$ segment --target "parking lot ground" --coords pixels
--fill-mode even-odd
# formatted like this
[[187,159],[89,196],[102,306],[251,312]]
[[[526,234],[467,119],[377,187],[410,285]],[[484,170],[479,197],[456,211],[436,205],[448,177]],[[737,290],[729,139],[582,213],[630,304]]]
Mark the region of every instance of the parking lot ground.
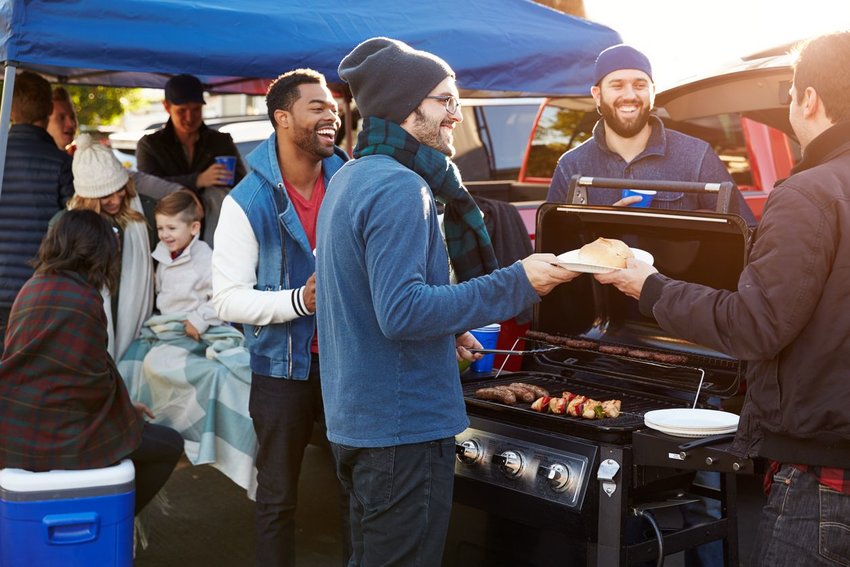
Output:
[[[137,550],[135,567],[250,567],[254,565],[254,504],[240,487],[211,466],[190,466],[174,473],[164,488],[170,510],[156,508],[147,513],[150,527],[148,548]],[[298,564],[305,567],[339,567],[342,563],[342,550],[338,496],[331,459],[324,446],[309,445],[306,451],[299,489],[299,503],[296,515],[297,543],[296,551]]]
[[[254,532],[253,519],[254,505],[241,488],[211,466],[186,467],[174,474],[165,487],[171,509],[166,513],[157,508],[150,512],[150,542],[148,548],[137,552],[135,567],[251,567],[254,563]],[[297,516],[297,559],[300,567],[339,567],[342,563],[342,549],[337,487],[330,456],[324,446],[308,445],[302,470]],[[739,501],[740,565],[746,565],[764,502],[760,478],[743,476],[739,478]],[[683,566],[682,553],[667,558],[664,564],[670,567]]]

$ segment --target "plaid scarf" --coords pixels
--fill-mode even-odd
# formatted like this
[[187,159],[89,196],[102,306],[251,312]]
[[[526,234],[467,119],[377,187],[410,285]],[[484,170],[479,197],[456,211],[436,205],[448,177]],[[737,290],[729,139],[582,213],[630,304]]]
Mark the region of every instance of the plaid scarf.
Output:
[[353,153],[355,158],[371,155],[387,155],[422,177],[428,184],[436,200],[446,205],[444,221],[447,250],[459,283],[488,273],[498,268],[494,250],[480,210],[463,184],[457,167],[447,156],[428,146],[421,144],[396,123],[373,117],[367,117]]

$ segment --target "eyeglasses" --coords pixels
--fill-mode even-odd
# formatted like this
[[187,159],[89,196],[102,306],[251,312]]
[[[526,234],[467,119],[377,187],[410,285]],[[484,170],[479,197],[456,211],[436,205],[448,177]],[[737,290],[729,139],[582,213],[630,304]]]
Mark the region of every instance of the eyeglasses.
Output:
[[423,98],[437,100],[443,102],[446,110],[449,114],[454,115],[461,106],[461,102],[457,98],[452,95],[430,95]]

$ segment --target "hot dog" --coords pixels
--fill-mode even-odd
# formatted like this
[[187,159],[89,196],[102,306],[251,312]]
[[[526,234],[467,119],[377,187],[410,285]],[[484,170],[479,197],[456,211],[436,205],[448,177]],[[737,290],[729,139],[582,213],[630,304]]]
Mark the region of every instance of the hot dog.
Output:
[[476,390],[475,397],[479,399],[495,401],[508,405],[512,405],[516,404],[516,397],[513,392],[506,388],[483,388]]

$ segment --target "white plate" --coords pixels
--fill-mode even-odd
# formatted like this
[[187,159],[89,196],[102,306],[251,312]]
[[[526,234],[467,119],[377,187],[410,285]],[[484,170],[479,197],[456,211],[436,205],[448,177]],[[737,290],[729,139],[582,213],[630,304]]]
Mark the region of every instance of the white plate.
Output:
[[646,426],[656,426],[683,431],[690,431],[696,433],[707,431],[724,430],[738,427],[739,416],[733,413],[715,410],[692,408],[672,408],[668,409],[648,411],[644,416]]
[[694,430],[690,430],[686,431],[678,429],[665,427],[648,423],[645,425],[651,429],[652,429],[674,436],[692,438],[698,438],[729,433],[734,433],[737,429],[737,427],[717,430],[702,430],[698,431]]
[[[579,249],[575,249],[557,256],[556,263],[572,271],[586,273],[607,273],[619,269],[604,266],[582,263],[579,258]],[[652,265],[654,262],[654,258],[649,252],[636,248],[630,248],[636,259]]]

